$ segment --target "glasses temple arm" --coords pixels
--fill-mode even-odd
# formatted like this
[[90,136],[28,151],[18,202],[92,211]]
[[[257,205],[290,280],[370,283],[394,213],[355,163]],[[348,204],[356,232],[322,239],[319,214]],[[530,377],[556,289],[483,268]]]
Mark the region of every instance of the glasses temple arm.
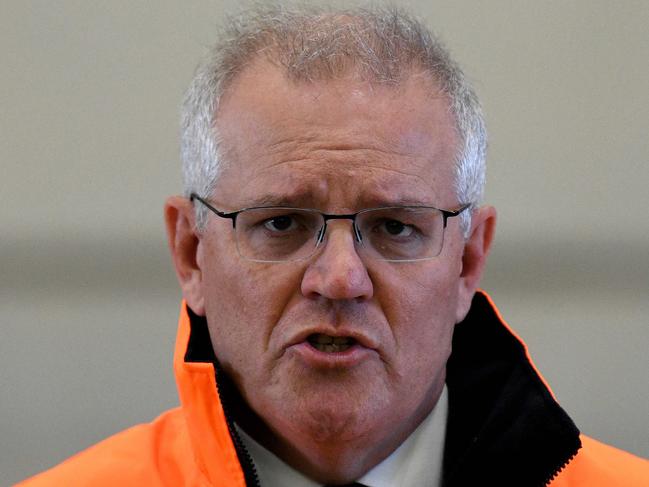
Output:
[[210,210],[218,216],[222,218],[231,219],[233,223],[234,227],[236,223],[236,218],[240,211],[233,212],[229,213],[223,212],[219,210],[214,207],[204,199],[199,196],[195,193],[191,193],[190,197],[190,201],[198,200]]

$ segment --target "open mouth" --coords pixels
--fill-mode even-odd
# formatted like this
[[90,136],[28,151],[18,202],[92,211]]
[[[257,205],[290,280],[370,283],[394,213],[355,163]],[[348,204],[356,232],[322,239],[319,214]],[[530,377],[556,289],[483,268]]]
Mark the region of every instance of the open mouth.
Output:
[[350,348],[357,343],[355,339],[350,337],[336,337],[324,334],[315,333],[310,335],[307,339],[311,346],[312,346],[319,351],[328,353],[343,352]]

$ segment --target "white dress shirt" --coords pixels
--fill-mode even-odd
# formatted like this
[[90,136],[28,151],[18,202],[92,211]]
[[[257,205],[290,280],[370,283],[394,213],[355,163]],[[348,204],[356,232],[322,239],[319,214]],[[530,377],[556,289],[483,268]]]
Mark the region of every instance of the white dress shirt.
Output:
[[[369,487],[439,487],[441,483],[442,466],[448,407],[448,393],[445,385],[437,404],[433,410],[401,445],[385,459],[356,481]],[[255,463],[261,487],[321,487],[321,485],[294,469],[258,443],[235,424],[240,436]]]

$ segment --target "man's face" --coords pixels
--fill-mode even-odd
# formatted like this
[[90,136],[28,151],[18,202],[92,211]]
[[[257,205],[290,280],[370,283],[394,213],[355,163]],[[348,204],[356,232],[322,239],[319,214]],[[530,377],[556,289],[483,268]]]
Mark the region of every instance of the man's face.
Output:
[[[200,270],[200,293],[216,356],[232,377],[246,401],[281,441],[298,446],[309,440],[319,444],[385,445],[404,439],[436,403],[444,383],[454,324],[466,311],[466,303],[458,298],[464,244],[457,217],[449,220],[441,255],[429,261],[397,263],[365,259],[356,254],[350,220],[329,221],[325,246],[308,260],[286,263],[260,263],[243,260],[237,253],[231,221],[210,216],[197,248],[197,265]],[[447,101],[424,76],[413,76],[397,87],[381,86],[353,79],[310,83],[288,81],[279,70],[259,61],[240,75],[222,101],[217,122],[228,164],[211,199],[216,208],[231,211],[264,203],[318,209],[327,213],[351,213],[370,207],[410,204],[452,209],[459,207],[454,190],[453,165],[457,139]],[[351,360],[341,360],[309,347],[307,337],[314,333],[355,337],[362,350]]]

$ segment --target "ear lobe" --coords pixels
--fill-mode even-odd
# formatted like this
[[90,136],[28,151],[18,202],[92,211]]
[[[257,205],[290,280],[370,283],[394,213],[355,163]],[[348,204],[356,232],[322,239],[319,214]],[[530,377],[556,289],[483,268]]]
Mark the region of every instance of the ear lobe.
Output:
[[494,207],[486,206],[474,211],[472,218],[471,233],[464,246],[464,251],[462,259],[462,268],[459,281],[458,306],[456,313],[456,322],[462,321],[468,312],[472,299],[481,279],[494,236],[496,221],[496,211]]
[[198,315],[204,315],[204,301],[202,293],[202,274],[197,257],[200,247],[200,240],[195,228],[194,208],[190,201],[180,196],[174,196],[167,199],[165,203],[164,212],[168,243],[178,280],[182,290],[184,298],[191,309]]

